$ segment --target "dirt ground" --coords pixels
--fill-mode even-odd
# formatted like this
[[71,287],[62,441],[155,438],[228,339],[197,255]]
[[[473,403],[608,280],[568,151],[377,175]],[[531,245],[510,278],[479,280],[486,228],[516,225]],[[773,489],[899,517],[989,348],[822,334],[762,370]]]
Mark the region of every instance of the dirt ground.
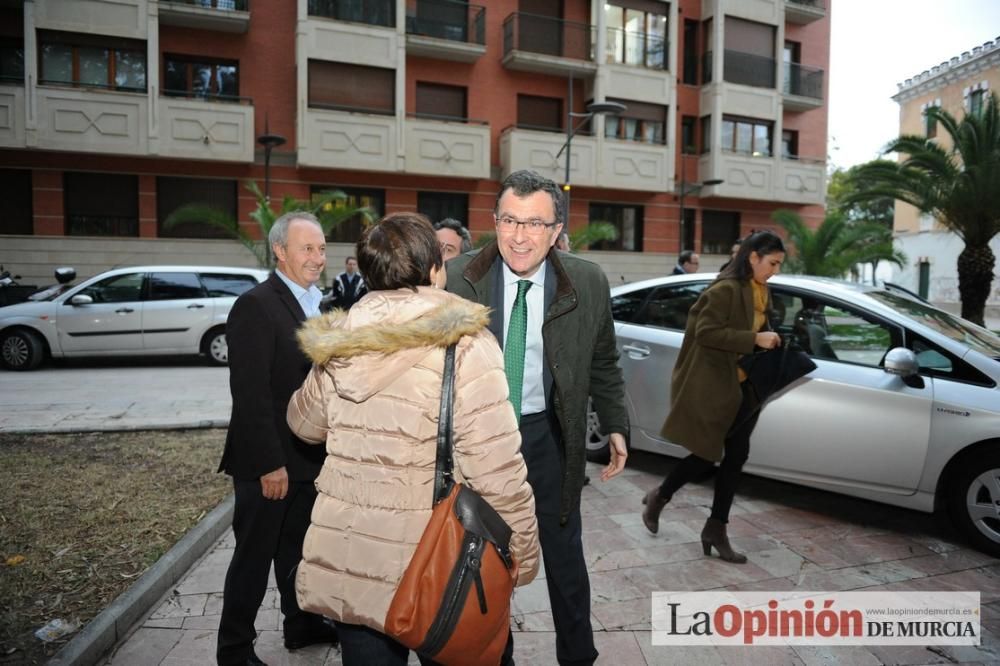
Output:
[[227,476],[214,473],[223,450],[224,429],[70,434],[0,435],[0,455],[4,461],[0,494],[0,664],[42,664],[75,634],[47,644],[35,637],[34,632],[56,618],[82,627],[122,592],[232,490]]

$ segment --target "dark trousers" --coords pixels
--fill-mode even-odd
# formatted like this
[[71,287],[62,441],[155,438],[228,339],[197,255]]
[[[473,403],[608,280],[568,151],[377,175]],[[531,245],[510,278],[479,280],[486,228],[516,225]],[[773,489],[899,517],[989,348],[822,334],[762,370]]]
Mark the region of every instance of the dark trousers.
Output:
[[[342,663],[346,666],[404,666],[408,663],[409,649],[386,635],[364,625],[349,624],[337,621],[335,622],[340,641]],[[421,665],[434,666],[435,662],[418,654]]]
[[[753,390],[749,382],[742,382],[741,387],[743,398],[739,409],[724,443],[724,455],[716,475],[711,517],[724,523],[728,522],[729,515],[742,474],[743,467],[749,456],[750,438],[760,413]],[[684,484],[701,477],[711,471],[715,463],[693,454],[681,460],[660,486],[659,495],[662,499],[669,500]]]
[[[520,424],[522,440],[521,452],[526,464],[528,480],[534,492],[541,550],[556,634],[557,659],[561,665],[578,664],[593,664],[598,655],[594,642],[591,621],[590,585],[582,544],[582,525],[579,505],[572,508],[566,524],[560,525],[560,517],[564,460],[559,438],[559,428],[552,414],[543,413],[523,417]],[[512,640],[507,647],[512,651]]]
[[290,482],[287,496],[282,500],[270,500],[263,497],[260,480],[247,481],[234,479],[235,500],[233,524],[235,548],[225,580],[222,612],[218,636],[217,659],[219,664],[242,663],[250,655],[256,635],[254,622],[266,591],[270,568],[273,560],[286,633],[307,633],[314,623],[323,621],[319,616],[299,610],[294,587],[294,573],[302,555],[302,544],[310,522],[312,507],[317,495],[313,482]]

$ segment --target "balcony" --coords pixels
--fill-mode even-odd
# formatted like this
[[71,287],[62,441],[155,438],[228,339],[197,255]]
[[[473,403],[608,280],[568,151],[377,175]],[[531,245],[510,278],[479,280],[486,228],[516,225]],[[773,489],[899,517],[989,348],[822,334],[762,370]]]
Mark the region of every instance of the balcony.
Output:
[[395,69],[398,65],[402,55],[398,45],[402,35],[397,35],[395,27],[395,2],[390,0],[373,0],[363,3],[358,0],[353,2],[332,0],[309,0],[307,21],[299,23],[299,32],[302,48],[297,57],[299,67],[306,67],[308,59],[321,60]]
[[249,0],[162,0],[159,4],[159,19],[161,24],[193,29],[199,29],[240,34],[246,34],[250,23]]
[[307,9],[309,17],[318,17],[342,21],[392,28],[396,27],[396,0],[308,0]]
[[626,31],[619,28],[608,28],[606,32],[607,38],[605,62],[609,64],[619,64],[656,70],[668,70],[669,42],[660,35],[649,33]]
[[825,204],[826,165],[824,160],[798,157],[784,157],[779,160],[778,177],[775,198],[780,201],[802,204]]
[[791,111],[805,111],[820,108],[823,104],[824,71],[820,69],[809,67],[796,63],[785,63],[784,79],[782,88],[784,108]]
[[142,40],[148,39],[148,16],[152,11],[152,3],[148,0],[36,0],[31,3],[17,3],[27,8],[33,7],[35,27],[41,29],[89,33],[96,32],[95,27],[99,26],[99,32],[103,34]]
[[503,22],[503,65],[510,69],[562,76],[572,75],[585,77],[595,75],[597,67],[593,57],[594,29],[591,25],[523,13],[515,13],[508,16]]
[[[501,179],[515,171],[523,169],[530,169],[561,184],[565,179],[566,153],[556,157],[566,140],[565,133],[521,128],[512,126],[507,128],[501,133],[500,146]],[[575,186],[594,186],[598,184],[596,169],[597,159],[597,141],[595,137],[578,134],[571,140],[570,181]]]
[[412,116],[407,118],[404,128],[405,156],[404,170],[408,173],[486,179],[490,177],[490,129],[487,122],[440,117]]
[[485,53],[485,7],[452,0],[407,0],[406,34],[407,54],[412,55],[463,62],[473,62]]
[[25,121],[25,89],[22,83],[0,79],[0,147],[9,148],[24,148],[26,144]]
[[825,6],[823,0],[785,0],[785,18],[787,22],[801,25],[808,24],[821,19],[825,17],[826,13]]
[[644,191],[661,192],[668,191],[672,180],[672,153],[665,145],[606,139],[602,143],[600,153],[600,181],[602,187]]
[[254,159],[254,110],[251,99],[227,97],[189,98],[165,96],[158,100],[157,113],[160,125],[158,148],[158,155],[169,157],[252,163]]
[[780,158],[773,156],[758,156],[741,153],[716,151],[702,155],[699,161],[698,180],[721,179],[724,183],[704,189],[701,196],[706,197],[713,196],[762,201],[768,201],[808,205],[819,205],[825,202],[825,163],[821,160],[813,160],[801,158]]
[[106,90],[38,85],[36,96],[38,124],[37,131],[37,148],[90,153],[102,153],[132,155],[149,155],[147,123],[149,98],[145,92],[135,93]]
[[398,171],[396,142],[398,122],[396,116],[319,107],[314,105],[304,109],[305,124],[299,128],[298,144],[298,165],[303,166],[389,172]]

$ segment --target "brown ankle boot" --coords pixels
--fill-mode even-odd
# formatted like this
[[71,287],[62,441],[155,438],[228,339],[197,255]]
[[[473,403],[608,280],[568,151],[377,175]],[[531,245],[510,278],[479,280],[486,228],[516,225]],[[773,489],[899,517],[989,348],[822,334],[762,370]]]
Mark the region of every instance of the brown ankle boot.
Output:
[[747,559],[744,554],[735,552],[732,548],[728,540],[726,523],[710,517],[707,521],[701,535],[701,540],[704,554],[707,556],[711,554],[711,548],[714,546],[719,553],[720,558],[725,561],[735,563],[746,563]]
[[655,487],[648,492],[641,502],[646,506],[642,513],[642,519],[644,524],[651,533],[656,534],[658,531],[658,522],[661,511],[669,501],[668,499],[662,499],[659,495],[659,487]]

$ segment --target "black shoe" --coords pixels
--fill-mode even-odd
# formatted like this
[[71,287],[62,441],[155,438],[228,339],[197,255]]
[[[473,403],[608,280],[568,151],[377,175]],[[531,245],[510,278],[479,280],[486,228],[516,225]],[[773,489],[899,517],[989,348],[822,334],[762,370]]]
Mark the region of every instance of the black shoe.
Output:
[[332,625],[325,623],[315,625],[305,632],[285,632],[284,639],[284,644],[286,649],[291,651],[317,644],[328,644],[335,645],[339,643],[339,638],[336,629]]
[[244,662],[246,666],[267,666],[265,662],[264,662],[252,651],[251,653]]

